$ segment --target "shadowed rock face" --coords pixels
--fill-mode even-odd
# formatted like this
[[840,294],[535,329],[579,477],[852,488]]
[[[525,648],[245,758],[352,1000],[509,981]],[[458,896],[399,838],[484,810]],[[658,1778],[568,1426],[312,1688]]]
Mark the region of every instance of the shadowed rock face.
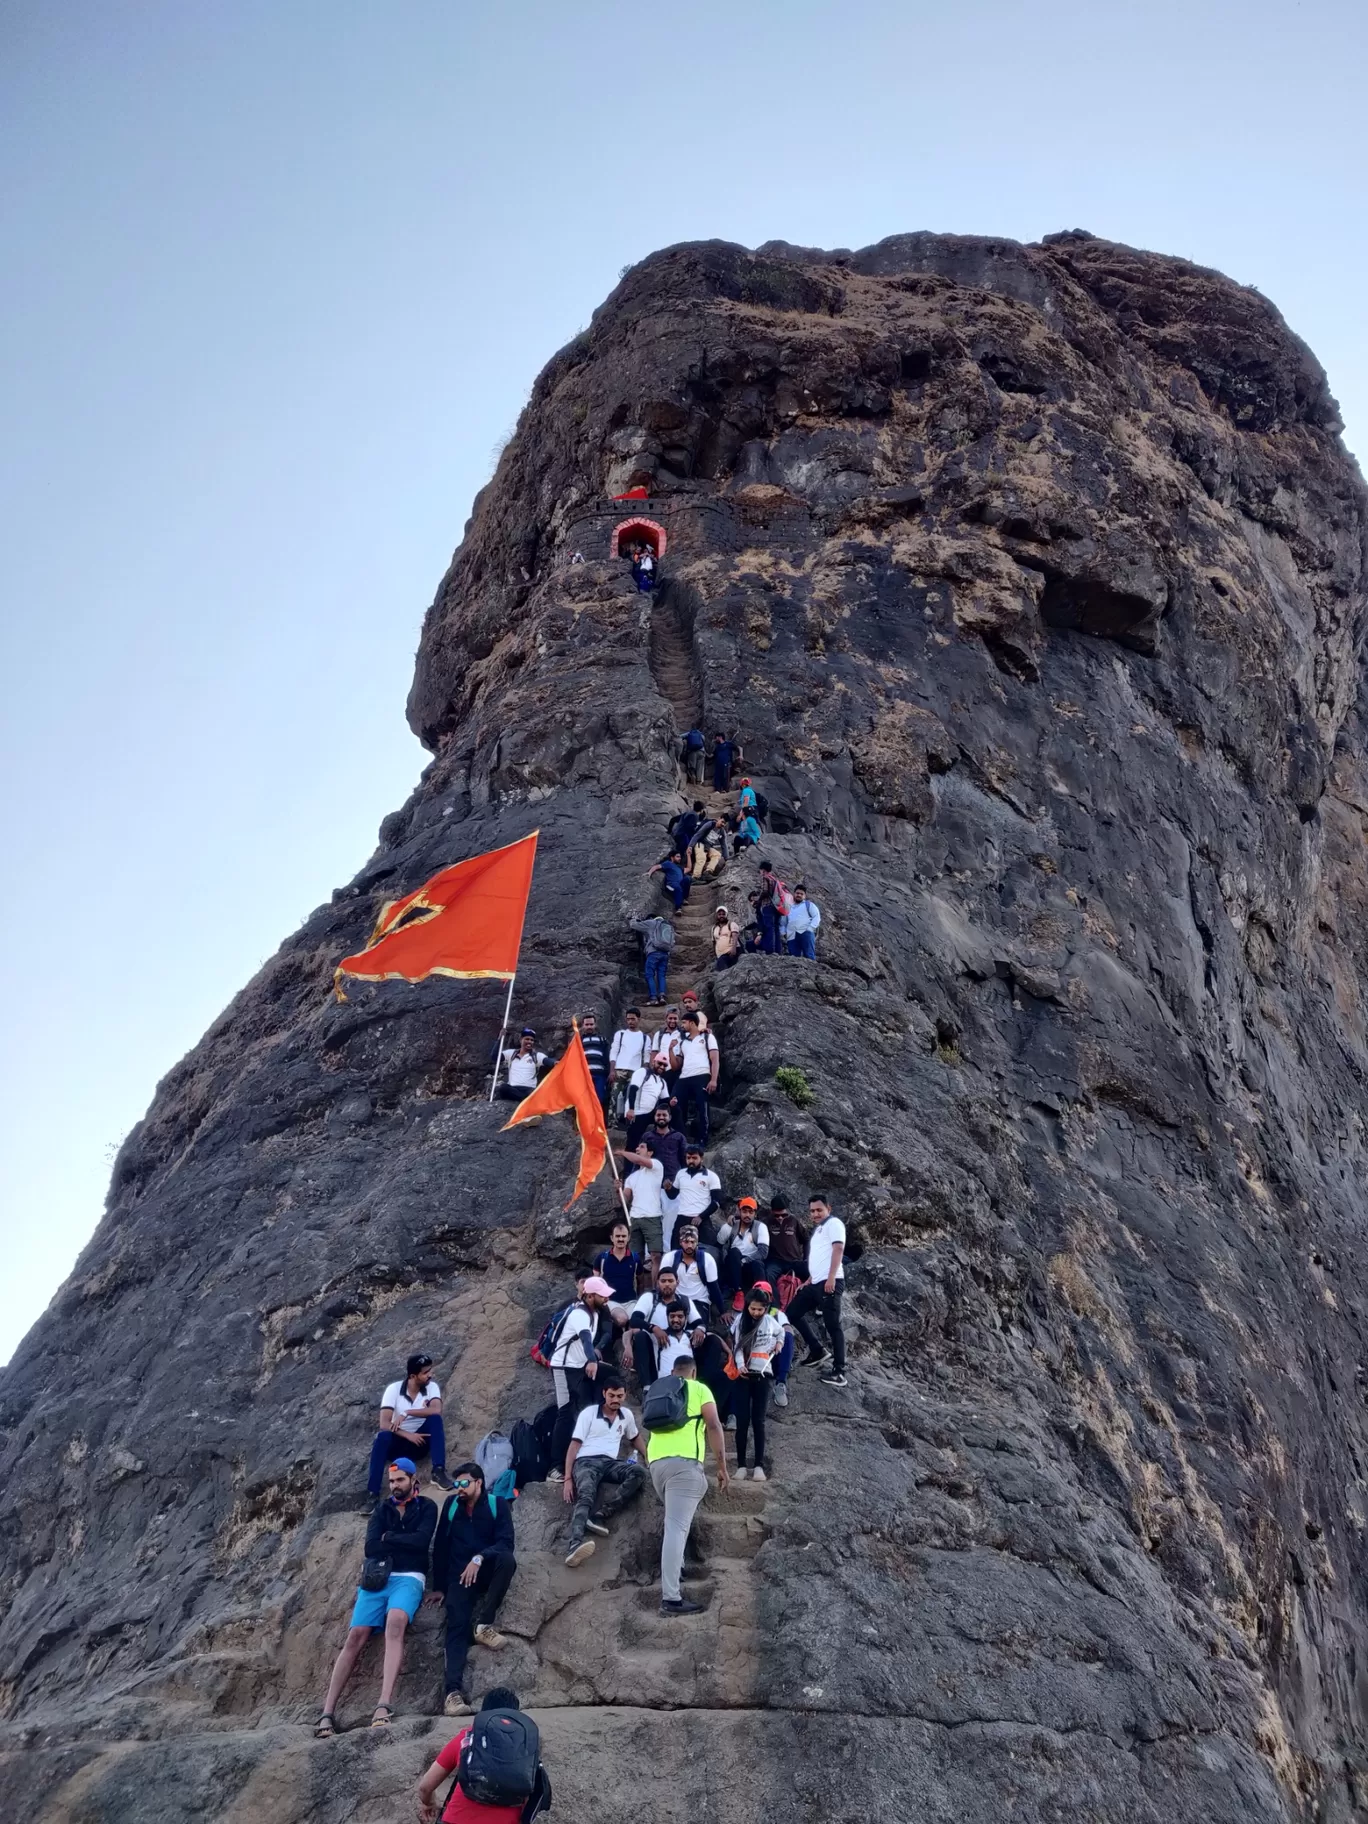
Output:
[[[1363,1142],[1365,979],[1364,497],[1319,366],[1266,301],[1208,271],[1072,233],[1038,246],[910,234],[858,253],[684,245],[643,261],[542,376],[427,619],[409,715],[436,757],[362,872],[279,951],[167,1081],[117,1162],[106,1221],[0,1384],[3,1776],[19,1815],[52,1819],[389,1819],[448,1729],[427,1719],[440,1677],[434,1621],[412,1644],[392,1740],[307,1738],[360,1557],[356,1504],[378,1392],[415,1342],[432,1349],[459,1445],[547,1397],[525,1347],[611,1202],[604,1185],[564,1216],[575,1145],[560,1123],[505,1136],[481,1089],[503,991],[442,981],[328,993],[334,961],[364,942],[379,906],[450,861],[541,827],[541,849],[514,1012],[560,1049],[572,1008],[614,1020],[640,983],[627,933],[678,794],[678,717],[738,730],[774,813],[768,851],[823,907],[821,963],[749,958],[708,991],[725,1058],[713,1157],[732,1192],[826,1189],[865,1245],[851,1278],[852,1388],[797,1385],[774,1436],[775,1481],[706,1505],[706,1616],[686,1624],[653,1615],[651,1497],[579,1573],[561,1567],[553,1489],[525,1496],[506,1654],[475,1654],[476,1689],[510,1678],[539,1709],[561,1814],[826,1819],[1342,1820],[1368,1803]],[[606,556],[628,487],[670,540],[654,604]],[[801,1066],[817,1094],[801,1111],[773,1083],[780,1064]],[[718,896],[743,905],[755,867],[734,863]],[[345,1712],[367,1718],[376,1683],[369,1666]]]

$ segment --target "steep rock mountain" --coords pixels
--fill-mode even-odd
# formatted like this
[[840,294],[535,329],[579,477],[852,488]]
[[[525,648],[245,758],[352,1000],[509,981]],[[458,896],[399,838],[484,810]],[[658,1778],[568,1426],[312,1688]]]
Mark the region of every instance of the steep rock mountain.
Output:
[[[705,1505],[706,1615],[686,1624],[653,1615],[651,1498],[581,1572],[560,1565],[552,1489],[525,1495],[505,1655],[475,1654],[476,1688],[510,1677],[539,1708],[561,1811],[613,1823],[643,1816],[1153,1820],[1346,1819],[1368,1806],[1364,1269],[1365,900],[1364,495],[1320,367],[1263,298],[1208,271],[1071,232],[1037,246],[911,233],[858,252],[689,244],[644,260],[542,375],[428,615],[408,713],[435,758],[358,876],[290,938],[168,1079],[117,1161],[105,1222],[0,1383],[0,1744],[13,1814],[44,1820],[376,1820],[407,1815],[411,1781],[449,1731],[434,1718],[439,1638],[426,1615],[411,1646],[393,1732],[308,1735],[358,1566],[362,1475],[378,1393],[412,1345],[431,1349],[460,1446],[546,1397],[525,1348],[612,1203],[607,1184],[565,1216],[575,1144],[561,1121],[507,1135],[483,1094],[502,990],[447,981],[329,991],[335,960],[364,941],[380,905],[451,861],[540,828],[542,844],[513,1012],[558,1051],[575,1009],[611,1022],[641,990],[628,919],[649,905],[664,820],[682,803],[677,734],[692,714],[739,735],[773,812],[767,852],[824,910],[819,963],[757,957],[714,979],[680,959],[671,988],[702,980],[724,1056],[713,1157],[732,1193],[827,1190],[864,1245],[850,1293],[851,1387],[797,1386],[774,1432],[775,1481]],[[661,589],[638,595],[612,543],[629,515],[665,531]],[[774,1083],[782,1064],[805,1070],[815,1099],[800,1109]],[[756,868],[735,862],[718,896],[743,906]],[[376,1685],[369,1664],[344,1713],[364,1721]]]

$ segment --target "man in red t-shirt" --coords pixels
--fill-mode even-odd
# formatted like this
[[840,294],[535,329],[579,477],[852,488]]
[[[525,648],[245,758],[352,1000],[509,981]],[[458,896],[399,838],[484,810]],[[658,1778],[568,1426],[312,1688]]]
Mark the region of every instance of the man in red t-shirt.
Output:
[[[533,1796],[522,1805],[494,1806],[478,1803],[467,1797],[457,1782],[453,1784],[449,1798],[441,1814],[442,1824],[531,1824],[540,1811],[551,1809],[552,1789],[544,1768],[539,1762]],[[426,1824],[431,1824],[437,1815],[435,1797],[438,1787],[456,1772],[462,1749],[470,1733],[467,1728],[446,1744],[421,1779],[418,1789],[419,1814]],[[517,1710],[521,1707],[517,1694],[507,1687],[493,1687],[481,1699],[481,1709]]]

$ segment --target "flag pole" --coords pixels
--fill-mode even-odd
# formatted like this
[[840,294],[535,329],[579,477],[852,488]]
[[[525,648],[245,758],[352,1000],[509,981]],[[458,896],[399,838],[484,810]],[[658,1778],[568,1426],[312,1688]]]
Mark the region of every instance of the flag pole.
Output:
[[623,1185],[617,1166],[612,1144],[610,1139],[607,1149],[609,1162],[614,1178],[624,1216],[630,1229],[631,1225],[630,1212],[625,1197]]
[[510,978],[502,1023],[496,1047],[495,1063],[489,1098],[490,1105],[495,1098],[502,1061],[502,1053],[511,1010],[511,1002],[516,976],[516,970]]

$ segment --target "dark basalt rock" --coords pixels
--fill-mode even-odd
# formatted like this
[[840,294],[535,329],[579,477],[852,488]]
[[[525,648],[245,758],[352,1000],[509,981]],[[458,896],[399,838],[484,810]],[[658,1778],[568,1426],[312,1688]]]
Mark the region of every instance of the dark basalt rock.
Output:
[[[1072,232],[1038,245],[913,233],[855,253],[701,243],[643,260],[542,376],[427,618],[408,714],[435,758],[356,879],[289,939],[165,1083],[117,1162],[105,1222],[0,1383],[0,1695],[6,1803],[31,1819],[389,1819],[436,1746],[437,1637],[425,1618],[412,1644],[393,1737],[308,1738],[359,1560],[358,1494],[377,1393],[415,1340],[434,1353],[460,1445],[546,1397],[525,1347],[611,1201],[606,1185],[565,1215],[575,1142],[561,1123],[506,1136],[482,1089],[503,990],[443,981],[329,992],[334,961],[364,942],[379,906],[455,858],[542,830],[516,1011],[558,1049],[572,1008],[615,1016],[640,983],[624,922],[651,898],[643,876],[678,798],[677,714],[738,730],[774,813],[768,851],[824,908],[820,963],[750,958],[708,988],[725,1060],[714,1158],[733,1191],[829,1190],[865,1250],[851,1277],[851,1389],[797,1385],[774,1438],[775,1480],[706,1505],[704,1616],[686,1625],[653,1617],[650,1498],[581,1573],[560,1566],[553,1490],[524,1496],[508,1650],[475,1677],[515,1682],[541,1715],[561,1812],[615,1821],[725,1807],[730,1817],[1192,1820],[1350,1819],[1368,1804],[1363,1173],[1368,786],[1363,693],[1365,498],[1320,367],[1265,300],[1209,271]],[[670,541],[654,603],[607,553],[630,486]],[[774,1085],[780,1064],[803,1069],[816,1099],[801,1110]],[[742,904],[754,869],[735,866],[721,895]],[[368,1716],[370,1674],[346,1710]]]

